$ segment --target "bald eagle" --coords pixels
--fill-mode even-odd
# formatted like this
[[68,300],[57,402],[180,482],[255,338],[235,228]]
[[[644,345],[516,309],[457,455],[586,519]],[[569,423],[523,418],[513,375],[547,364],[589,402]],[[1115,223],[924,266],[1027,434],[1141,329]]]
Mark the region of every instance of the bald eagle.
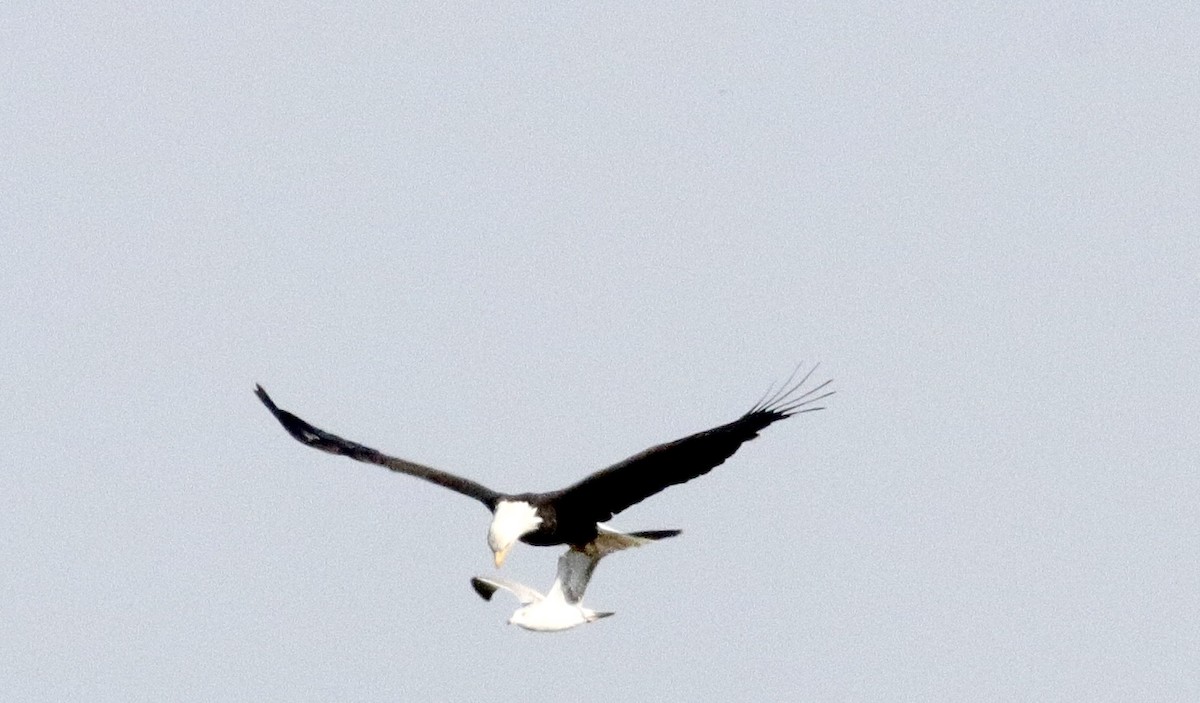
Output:
[[681,484],[709,472],[733,455],[742,444],[754,438],[767,426],[794,415],[824,409],[815,404],[833,394],[829,379],[801,393],[816,365],[793,384],[800,366],[785,383],[765,394],[746,414],[729,423],[651,448],[590,475],[573,485],[551,492],[510,494],[498,492],[471,480],[441,470],[391,456],[317,428],[288,411],[278,408],[261,385],[255,387],[257,396],[295,440],[314,448],[414,476],[478,500],[493,513],[487,540],[498,568],[517,540],[536,546],[569,545],[583,551],[598,535],[598,524],[672,485]]

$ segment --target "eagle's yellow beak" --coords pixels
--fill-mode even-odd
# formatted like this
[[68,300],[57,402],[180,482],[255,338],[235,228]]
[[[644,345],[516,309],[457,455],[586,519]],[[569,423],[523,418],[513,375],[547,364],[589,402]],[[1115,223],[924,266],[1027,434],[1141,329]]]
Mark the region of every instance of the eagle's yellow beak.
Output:
[[496,568],[500,568],[505,560],[509,551],[512,547],[510,546],[495,552],[494,555],[494,562]]

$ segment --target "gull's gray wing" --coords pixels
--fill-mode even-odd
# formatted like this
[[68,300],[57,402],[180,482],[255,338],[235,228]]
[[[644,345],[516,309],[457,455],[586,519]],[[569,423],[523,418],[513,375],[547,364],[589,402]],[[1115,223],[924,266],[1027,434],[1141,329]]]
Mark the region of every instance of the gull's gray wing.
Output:
[[[566,602],[573,605],[581,601],[595,569],[601,559],[617,551],[637,547],[680,534],[680,530],[659,530],[624,533],[613,529],[602,523],[597,523],[597,537],[583,547],[582,550],[571,547],[559,558],[555,584]],[[556,590],[552,586],[551,593]]]
[[572,548],[559,557],[558,561],[557,582],[560,586],[566,602],[573,605],[579,603],[582,599],[593,572],[603,555],[594,557]]

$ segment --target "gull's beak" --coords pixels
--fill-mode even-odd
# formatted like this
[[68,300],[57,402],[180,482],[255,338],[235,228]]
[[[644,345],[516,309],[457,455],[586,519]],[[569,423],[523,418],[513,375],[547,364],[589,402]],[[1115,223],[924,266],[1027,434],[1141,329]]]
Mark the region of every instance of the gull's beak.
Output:
[[494,553],[494,562],[497,569],[501,567],[506,558],[511,546],[502,549]]

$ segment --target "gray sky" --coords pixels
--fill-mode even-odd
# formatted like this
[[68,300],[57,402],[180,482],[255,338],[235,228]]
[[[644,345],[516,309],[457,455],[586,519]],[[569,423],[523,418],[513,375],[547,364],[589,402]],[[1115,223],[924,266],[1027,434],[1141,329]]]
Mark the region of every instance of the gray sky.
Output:
[[[561,700],[568,689],[584,700],[1186,700],[1200,698],[1200,440],[1200,239],[1200,16],[1191,3],[936,5],[605,2],[561,5],[203,3],[204,7],[10,2],[0,6],[2,194],[0,288],[6,450],[0,480],[0,697],[15,700]],[[801,360],[820,361],[839,389],[826,411],[776,424],[712,474],[622,512],[613,523],[623,529],[684,528],[683,537],[605,561],[585,601],[618,616],[562,635],[535,635],[505,625],[512,602],[481,603],[467,578],[490,571],[485,509],[448,491],[304,448],[283,433],[251,393],[260,381],[282,405],[339,434],[509,490],[552,489],[653,444],[734,419]],[[517,548],[504,573],[543,589],[552,578],[557,549]]]

